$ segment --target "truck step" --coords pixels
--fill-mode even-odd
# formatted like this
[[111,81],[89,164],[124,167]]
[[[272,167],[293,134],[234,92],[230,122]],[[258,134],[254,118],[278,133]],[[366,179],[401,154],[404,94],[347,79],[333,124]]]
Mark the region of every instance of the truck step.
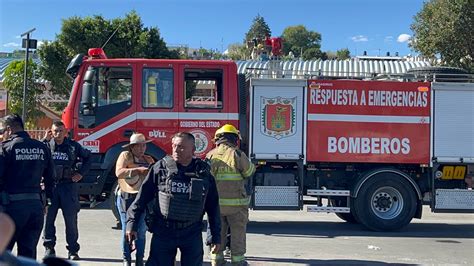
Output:
[[437,210],[469,210],[474,211],[474,190],[458,189],[436,189],[436,196],[435,201],[436,199],[435,208]]
[[313,189],[308,189],[307,191],[307,195],[312,196],[350,196],[350,191],[348,190],[331,190]]
[[336,213],[350,213],[350,208],[348,207],[333,207],[323,206],[311,205],[307,205],[307,212],[317,212]]

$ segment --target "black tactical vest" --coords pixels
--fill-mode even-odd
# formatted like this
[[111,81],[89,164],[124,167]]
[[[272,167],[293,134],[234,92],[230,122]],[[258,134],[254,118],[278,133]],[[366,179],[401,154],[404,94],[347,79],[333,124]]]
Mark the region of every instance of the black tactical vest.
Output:
[[209,188],[209,180],[210,174],[208,164],[199,159],[194,159],[194,166],[191,172],[178,171],[177,166],[171,157],[166,156],[163,160],[166,170],[160,173],[167,173],[159,177],[158,188],[158,195],[160,214],[166,219],[181,222],[196,222],[201,220],[204,212],[204,207],[206,198]]
[[56,145],[54,139],[52,139],[47,143],[51,151],[53,159],[55,165],[56,175],[56,180],[68,179],[71,178],[74,172],[74,164],[77,157],[75,148],[71,142],[67,139],[64,139],[64,143],[60,145]]

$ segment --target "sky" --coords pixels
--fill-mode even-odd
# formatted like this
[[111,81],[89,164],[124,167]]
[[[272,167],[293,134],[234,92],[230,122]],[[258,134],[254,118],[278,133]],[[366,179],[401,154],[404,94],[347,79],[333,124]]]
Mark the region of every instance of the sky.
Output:
[[54,41],[61,31],[62,21],[73,16],[83,17],[100,15],[106,19],[122,18],[134,9],[142,19],[144,27],[158,27],[162,37],[169,46],[184,45],[194,48],[216,49],[221,52],[225,51],[230,44],[242,42],[254,19],[258,15],[262,16],[270,27],[273,36],[280,36],[285,28],[289,26],[303,25],[309,30],[321,33],[321,51],[335,51],[346,48],[350,51],[352,56],[362,55],[365,50],[369,56],[385,56],[388,51],[392,56],[397,52],[401,56],[418,54],[408,47],[409,39],[413,34],[410,28],[415,16],[423,7],[423,0],[243,0],[74,0],[0,0],[0,52],[10,52],[21,48],[21,34],[35,28],[30,38],[37,39],[40,45],[43,40]]

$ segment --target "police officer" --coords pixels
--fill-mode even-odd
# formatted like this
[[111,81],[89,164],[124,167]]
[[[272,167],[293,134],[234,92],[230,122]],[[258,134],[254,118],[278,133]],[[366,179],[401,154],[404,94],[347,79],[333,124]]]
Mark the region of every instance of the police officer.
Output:
[[[67,131],[64,125],[61,121],[56,121],[52,123],[51,132],[48,131],[43,141],[51,151],[55,166],[56,174],[55,186],[51,203],[47,210],[46,221],[43,239],[43,244],[45,247],[45,257],[51,256],[55,256],[56,233],[55,222],[59,208],[61,208],[65,223],[67,248],[68,250],[68,258],[72,260],[80,260],[78,253],[80,246],[78,243],[78,236],[77,215],[80,209],[80,205],[78,197],[78,183],[88,171],[91,163],[90,156],[90,152],[74,141],[66,137]],[[82,161],[81,167],[77,170],[76,165],[79,159]]]
[[[231,261],[233,265],[245,265],[246,239],[246,228],[248,220],[248,209],[249,199],[246,188],[247,180],[255,173],[255,167],[244,153],[238,149],[237,145],[240,138],[240,133],[233,125],[227,124],[219,128],[215,133],[215,140],[217,147],[210,151],[206,157],[211,161],[211,173],[215,176],[219,195],[219,201],[221,213],[221,239],[226,239],[226,235],[230,226],[230,237]],[[221,250],[216,254],[211,254],[211,261],[212,265],[225,265],[224,253],[225,245],[221,245]]]
[[153,233],[150,254],[146,265],[173,265],[178,247],[181,253],[181,266],[203,265],[202,217],[206,211],[213,237],[211,250],[215,253],[219,247],[220,239],[220,217],[217,191],[214,178],[210,173],[208,164],[197,158],[193,158],[195,150],[195,139],[191,133],[181,132],[174,135],[172,139],[172,156],[167,156],[153,165],[144,182],[135,200],[128,210],[127,237],[129,241],[135,239],[139,219],[149,202],[155,202],[154,207],[153,221],[149,225],[149,230]]
[[9,138],[1,144],[0,177],[0,204],[6,213],[11,217],[15,224],[16,230],[6,249],[11,250],[16,243],[17,245],[17,255],[36,259],[36,247],[40,237],[44,219],[44,208],[41,198],[41,189],[40,185],[41,179],[43,176],[47,198],[51,198],[54,181],[54,165],[51,157],[51,153],[45,145],[39,141],[30,138],[27,132],[25,132],[23,122],[20,116],[15,113],[4,118],[2,131],[4,136]]

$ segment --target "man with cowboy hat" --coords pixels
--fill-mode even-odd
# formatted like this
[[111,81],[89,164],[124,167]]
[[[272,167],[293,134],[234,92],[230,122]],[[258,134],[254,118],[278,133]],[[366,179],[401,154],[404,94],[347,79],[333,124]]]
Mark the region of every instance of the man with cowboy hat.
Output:
[[[146,143],[151,142],[151,140],[147,140],[143,134],[139,133],[133,133],[130,138],[130,142],[122,147],[127,149],[120,154],[116,163],[116,169],[115,171],[120,189],[118,193],[116,203],[120,216],[122,227],[122,240],[123,261],[124,265],[131,265],[131,248],[125,237],[127,217],[126,214],[128,208],[135,199],[140,187],[148,172],[149,166],[153,164],[154,160],[151,156],[145,155],[146,147]],[[139,224],[137,232],[137,237],[135,241],[136,253],[136,265],[143,265],[143,261],[145,244],[145,238],[146,228],[144,214],[139,220]]]

